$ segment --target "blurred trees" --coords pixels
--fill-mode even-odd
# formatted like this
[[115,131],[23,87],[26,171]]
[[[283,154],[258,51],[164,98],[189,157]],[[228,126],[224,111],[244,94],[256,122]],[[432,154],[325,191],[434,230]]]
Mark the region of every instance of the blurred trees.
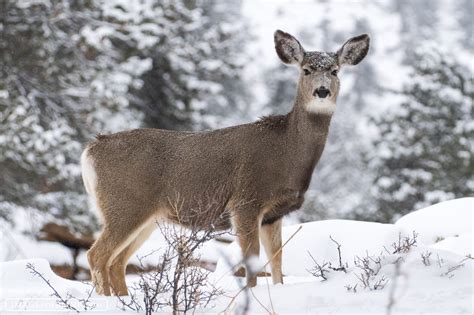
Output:
[[0,218],[15,221],[20,212],[27,212],[33,228],[38,229],[43,222],[54,221],[68,225],[77,230],[95,229],[95,221],[88,208],[80,174],[79,158],[85,143],[97,133],[107,133],[143,126],[156,126],[164,128],[201,128],[226,124],[225,119],[245,109],[246,93],[239,75],[245,59],[235,47],[244,47],[245,40],[238,1],[233,10],[227,10],[217,1],[162,0],[158,1],[83,0],[77,1],[25,1],[5,0],[0,3],[0,49],[2,63],[0,85]]
[[81,183],[78,163],[81,150],[81,142],[89,136],[90,129],[87,116],[92,107],[90,100],[91,92],[88,86],[95,72],[88,59],[76,46],[74,36],[81,27],[80,19],[76,13],[91,10],[90,6],[84,2],[72,7],[64,6],[64,2],[57,1],[55,6],[37,2],[2,1],[2,9],[0,9],[2,38],[0,42],[2,66],[0,87],[2,91],[0,103],[0,209],[4,216],[15,215],[23,209],[28,212],[33,220],[37,219],[38,210],[50,219],[55,217],[84,222],[88,220],[85,198],[80,188]]
[[404,50],[403,61],[408,64],[415,62],[414,57],[417,47],[424,42],[432,40],[435,38],[439,27],[439,12],[441,4],[439,0],[419,0],[415,1],[403,0],[392,1],[392,6],[395,11],[397,11],[400,17],[400,35]]
[[359,217],[385,222],[416,209],[446,200],[474,195],[474,83],[472,75],[467,71],[465,66],[454,61],[451,57],[434,52],[428,52],[415,56],[417,61],[413,67],[412,81],[402,90],[406,97],[400,108],[385,116],[375,119],[375,124],[379,127],[380,136],[374,141],[374,150],[371,154],[371,167],[375,169],[374,193],[376,199],[375,212],[362,214]]
[[473,124],[474,118],[472,65],[473,21],[472,1],[451,3],[443,1],[412,1],[392,2],[401,17],[400,39],[403,46],[403,64],[409,71],[409,81],[405,81],[402,90],[396,96],[388,91],[387,96],[402,97],[398,105],[373,116],[372,125],[378,129],[367,154],[367,168],[374,174],[371,192],[371,203],[364,209],[356,209],[351,216],[359,219],[390,222],[411,211],[449,199],[472,196],[474,192],[473,138],[474,134]]
[[221,126],[231,111],[235,115],[243,112],[246,102],[246,92],[240,76],[246,58],[241,52],[246,40],[241,30],[245,25],[240,15],[240,2],[233,2],[231,9],[216,1],[182,1],[162,0],[160,1],[102,1],[100,7],[103,23],[95,25],[88,25],[86,42],[94,46],[102,54],[114,59],[116,63],[130,56],[149,61],[150,65],[140,76],[141,84],[131,90],[130,99],[134,106],[144,113],[144,122],[146,126],[168,129],[198,129]]

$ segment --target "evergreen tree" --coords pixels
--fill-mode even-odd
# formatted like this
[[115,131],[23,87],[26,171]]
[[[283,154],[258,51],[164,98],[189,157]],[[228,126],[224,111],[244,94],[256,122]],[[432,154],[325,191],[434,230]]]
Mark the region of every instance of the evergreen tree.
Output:
[[94,219],[87,207],[87,198],[83,189],[79,161],[84,144],[100,131],[110,131],[138,126],[140,115],[128,107],[127,91],[134,81],[133,77],[138,70],[136,64],[127,59],[111,73],[112,59],[99,55],[92,45],[85,42],[81,34],[88,24],[100,23],[97,7],[91,1],[74,1],[27,2],[10,0],[2,1],[0,50],[2,63],[0,87],[0,212],[3,218],[11,219],[23,209],[28,215],[33,230],[40,228],[43,223],[53,221],[68,225],[73,229],[86,231],[95,228]]
[[199,111],[199,116],[195,118],[196,128],[201,129],[210,127],[215,128],[227,126],[245,121],[249,118],[249,112],[251,104],[251,95],[249,91],[248,83],[243,80],[242,76],[245,65],[251,61],[246,52],[247,43],[251,41],[251,36],[246,18],[242,15],[242,8],[243,0],[233,0],[232,2],[216,0],[199,0],[196,8],[202,8],[202,15],[204,22],[202,28],[207,31],[205,36],[197,39],[198,43],[205,40],[209,46],[209,54],[203,55],[204,60],[199,62],[202,72],[197,76],[202,80],[211,82],[217,87],[203,93],[201,97],[205,104],[204,108]]
[[290,67],[281,63],[276,66],[266,70],[264,74],[266,87],[269,97],[267,107],[266,109],[272,114],[285,114],[290,111],[296,96],[297,83],[298,77],[298,70],[294,67]]
[[417,55],[412,81],[403,89],[407,99],[401,104],[401,108],[376,120],[375,124],[379,127],[380,133],[379,137],[374,143],[373,159],[370,163],[377,173],[374,183],[374,191],[376,198],[376,207],[372,213],[361,214],[359,218],[388,222],[412,210],[449,199],[472,196],[474,192],[474,116],[473,100],[474,96],[474,85],[472,76],[467,67],[453,61],[450,57],[430,52]]
[[[81,149],[81,139],[84,139],[84,121],[75,118],[85,113],[83,107],[75,108],[81,95],[68,89],[78,84],[83,87],[82,79],[74,71],[78,64],[73,61],[78,59],[74,46],[70,40],[69,21],[65,20],[53,8],[68,10],[57,3],[49,5],[42,3],[21,4],[15,1],[2,1],[1,19],[2,31],[1,49],[2,73],[0,87],[4,92],[0,102],[0,207],[5,215],[14,215],[17,207],[51,213],[49,218],[67,218],[69,213],[76,213],[74,220],[87,217],[83,195],[79,189],[80,183],[77,164]],[[38,213],[30,210],[32,218]]]
[[416,48],[423,42],[437,39],[437,32],[439,16],[439,12],[440,0],[420,0],[416,1],[402,0],[394,0],[392,4],[395,10],[399,13],[401,24],[400,35],[401,35],[404,52],[404,62],[409,65],[415,62],[414,57],[416,52]]
[[109,133],[139,127],[145,121],[146,125],[168,128],[200,128],[225,124],[225,119],[245,110],[246,93],[239,76],[245,59],[240,57],[246,34],[241,31],[240,6],[228,11],[220,2],[179,0],[142,1],[100,0],[63,1],[55,0],[49,2],[1,0],[0,16],[2,72],[0,83],[0,217],[11,220],[15,213],[22,209],[29,214],[37,229],[46,221],[56,221],[77,229],[93,229],[95,225],[89,210],[81,179],[79,161],[84,144],[98,133]]
[[118,43],[133,55],[150,57],[153,65],[141,77],[143,84],[131,92],[133,104],[145,113],[146,126],[169,129],[200,129],[225,125],[230,113],[236,115],[245,113],[248,95],[240,77],[245,61],[242,51],[246,40],[240,13],[240,2],[233,3],[233,10],[228,10],[222,3],[215,1],[181,1],[162,0],[153,2],[133,1],[126,2],[104,1],[101,10],[107,24],[94,27],[94,33],[101,33],[113,43]]

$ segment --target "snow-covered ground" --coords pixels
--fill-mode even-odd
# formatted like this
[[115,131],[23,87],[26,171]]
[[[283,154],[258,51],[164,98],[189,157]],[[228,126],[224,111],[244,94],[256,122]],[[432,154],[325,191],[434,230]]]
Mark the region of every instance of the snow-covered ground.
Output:
[[[284,285],[271,285],[266,278],[258,278],[258,285],[247,295],[242,291],[231,304],[231,298],[239,292],[242,280],[231,275],[229,264],[239,261],[239,249],[236,243],[219,247],[211,244],[202,250],[202,254],[211,259],[219,259],[216,271],[210,274],[210,280],[226,292],[203,311],[207,313],[227,312],[233,313],[240,309],[249,298],[249,313],[256,314],[275,312],[281,314],[350,313],[386,313],[390,309],[391,313],[403,314],[420,313],[473,314],[473,258],[473,242],[472,238],[474,203],[474,198],[463,198],[441,203],[409,214],[401,218],[394,224],[385,224],[338,220],[319,221],[284,227],[284,241],[290,239],[283,250]],[[80,282],[62,279],[52,272],[46,259],[17,260],[0,263],[0,314],[37,311],[42,315],[64,310],[56,304],[56,298],[49,296],[52,292],[43,280],[32,275],[26,268],[29,262],[50,281],[52,286],[63,296],[71,295],[80,298],[86,297],[91,286]],[[113,297],[106,298],[93,295],[91,300],[96,306],[94,312],[123,313],[117,306],[117,299]],[[327,281],[309,274],[315,264],[309,253],[320,266],[330,262],[333,268],[339,267],[339,255],[335,241],[340,244],[342,264],[347,272],[331,270],[327,264],[324,273]],[[393,243],[413,242],[415,236],[416,242],[406,253],[401,249],[397,254]],[[142,254],[159,246],[159,237],[155,237],[140,250]],[[370,278],[364,278],[363,261],[368,262]],[[127,280],[131,286],[136,280],[136,276],[130,276]],[[263,253],[259,263],[264,264],[266,259]],[[363,279],[371,288],[364,288]]]

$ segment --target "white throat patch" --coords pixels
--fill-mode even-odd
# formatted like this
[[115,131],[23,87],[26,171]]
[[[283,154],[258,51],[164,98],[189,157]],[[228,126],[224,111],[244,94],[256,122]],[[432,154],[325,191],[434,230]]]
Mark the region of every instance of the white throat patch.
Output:
[[336,106],[335,102],[332,101],[326,98],[322,99],[320,98],[316,98],[306,104],[306,110],[310,112],[324,114],[333,114],[335,110]]

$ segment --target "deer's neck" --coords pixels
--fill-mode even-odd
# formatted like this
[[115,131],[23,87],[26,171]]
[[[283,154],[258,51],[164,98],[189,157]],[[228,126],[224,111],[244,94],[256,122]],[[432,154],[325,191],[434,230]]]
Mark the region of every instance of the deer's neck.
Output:
[[324,144],[328,135],[332,114],[325,112],[311,112],[307,111],[306,104],[301,102],[297,99],[292,111],[289,114],[289,132],[298,139],[297,143],[304,145],[313,146],[319,143]]
[[306,191],[309,186],[312,174],[322,154],[326,141],[328,135],[329,127],[332,115],[317,113],[310,113],[306,112],[303,106],[296,105],[288,115],[288,134],[287,149],[288,151],[293,185],[303,192]]

